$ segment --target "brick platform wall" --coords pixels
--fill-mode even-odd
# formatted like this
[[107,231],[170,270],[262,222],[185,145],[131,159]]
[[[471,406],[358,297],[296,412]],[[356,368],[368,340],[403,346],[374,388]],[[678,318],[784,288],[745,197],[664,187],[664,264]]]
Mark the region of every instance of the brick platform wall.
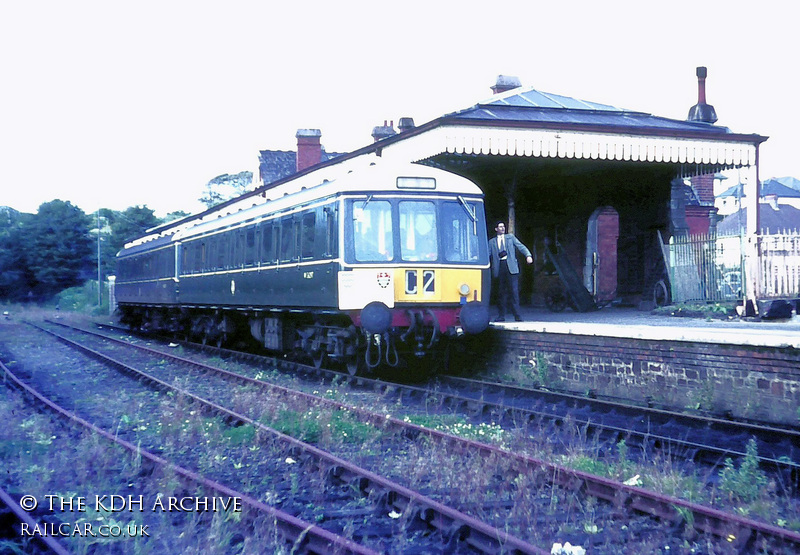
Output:
[[492,330],[491,360],[517,368],[526,365],[546,364],[546,368],[537,369],[538,374],[546,376],[546,385],[579,393],[592,391],[601,396],[619,397],[638,402],[650,400],[655,404],[681,409],[688,408],[780,423],[797,424],[800,418],[800,350],[792,348],[771,348],[723,345],[695,342],[660,341],[620,338]]

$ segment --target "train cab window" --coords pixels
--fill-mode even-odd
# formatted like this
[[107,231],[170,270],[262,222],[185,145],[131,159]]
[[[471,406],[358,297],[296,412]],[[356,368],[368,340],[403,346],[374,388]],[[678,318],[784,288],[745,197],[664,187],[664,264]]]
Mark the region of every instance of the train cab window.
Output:
[[301,226],[301,257],[304,259],[313,258],[314,254],[315,224],[316,220],[316,216],[315,212],[310,212],[302,215]]
[[480,240],[477,231],[480,227],[479,223],[483,218],[482,211],[478,205],[474,203],[449,201],[442,204],[441,214],[443,237],[443,251],[446,262],[477,262],[481,257],[481,249],[486,240]]
[[262,224],[261,229],[261,246],[262,244],[261,260],[262,264],[272,264],[275,260],[274,235],[274,227],[271,221]]
[[436,206],[433,202],[425,201],[401,201],[399,205],[401,258],[406,261],[432,261],[438,258],[438,236],[436,213]]
[[353,228],[355,257],[358,262],[385,261],[394,259],[394,248],[392,234],[392,210],[391,203],[387,201],[369,200],[353,202]]
[[297,240],[295,232],[296,227],[292,217],[287,217],[282,219],[280,225],[281,232],[280,237],[280,260],[283,262],[287,262],[295,260],[297,256]]

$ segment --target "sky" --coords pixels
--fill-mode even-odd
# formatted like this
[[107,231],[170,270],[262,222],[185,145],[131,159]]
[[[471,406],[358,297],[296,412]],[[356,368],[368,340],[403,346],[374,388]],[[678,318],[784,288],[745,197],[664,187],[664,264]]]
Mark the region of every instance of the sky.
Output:
[[122,209],[145,205],[161,216],[176,210],[197,212],[205,184],[218,175],[257,169],[258,150],[295,150],[298,128],[321,129],[323,146],[330,152],[348,152],[371,143],[372,127],[411,116],[417,125],[488,99],[498,74],[517,76],[524,87],[683,120],[697,100],[696,66],[708,66],[707,101],[714,106],[721,125],[736,132],[770,137],[760,148],[760,178],[800,176],[798,86],[800,82],[799,46],[790,2],[769,0],[757,2],[676,0],[664,2],[574,0],[438,1],[371,2],[350,0],[301,2],[141,0],[135,2],[69,0],[0,1],[0,205],[35,213],[41,203],[63,199],[90,213],[100,208]]

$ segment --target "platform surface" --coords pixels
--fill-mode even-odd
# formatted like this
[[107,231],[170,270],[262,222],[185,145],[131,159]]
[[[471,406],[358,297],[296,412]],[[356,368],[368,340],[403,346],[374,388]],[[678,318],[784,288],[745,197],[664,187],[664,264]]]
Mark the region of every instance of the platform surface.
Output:
[[527,307],[521,307],[522,323],[507,318],[505,322],[494,322],[497,313],[496,307],[492,307],[492,327],[499,329],[578,335],[636,338],[640,339],[702,342],[737,345],[800,348],[800,318],[796,315],[786,320],[729,319],[723,320],[654,314],[626,307],[609,306],[593,312],[579,313],[568,309],[557,314],[547,310]]

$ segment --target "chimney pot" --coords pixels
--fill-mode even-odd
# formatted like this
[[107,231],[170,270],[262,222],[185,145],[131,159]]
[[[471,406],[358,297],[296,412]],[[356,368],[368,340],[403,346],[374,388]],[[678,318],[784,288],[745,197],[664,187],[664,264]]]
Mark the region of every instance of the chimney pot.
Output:
[[409,117],[402,117],[399,119],[398,128],[401,133],[409,130],[414,128],[415,124],[413,118]]
[[510,90],[521,87],[521,83],[518,77],[512,76],[498,75],[495,85],[491,87],[493,94],[498,94]]
[[690,109],[687,120],[714,124],[717,120],[717,116],[713,106],[706,102],[705,82],[707,75],[707,68],[703,66],[696,67],[696,75],[698,79],[698,103]]
[[388,120],[384,120],[384,126],[377,126],[373,128],[372,135],[374,142],[376,142],[382,139],[390,137],[397,134],[393,127],[393,121],[389,124]]

